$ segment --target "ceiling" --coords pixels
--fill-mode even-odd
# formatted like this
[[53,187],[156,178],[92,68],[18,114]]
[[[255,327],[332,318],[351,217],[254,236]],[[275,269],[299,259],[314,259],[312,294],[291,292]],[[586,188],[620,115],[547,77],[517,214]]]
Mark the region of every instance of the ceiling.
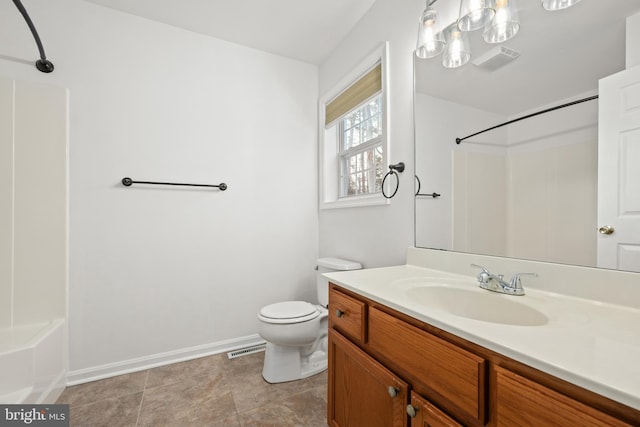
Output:
[[[640,11],[640,0],[585,0],[568,9],[555,12],[545,11],[537,0],[518,0],[521,28],[517,36],[501,45],[520,53],[520,58],[493,72],[481,69],[470,63],[457,69],[446,69],[440,65],[440,58],[424,60],[416,59],[416,91],[500,114],[513,115],[597,89],[597,80],[625,68],[625,18]],[[117,0],[85,0],[96,4],[264,51],[314,64],[321,64],[372,6],[376,0]],[[439,11],[443,26],[457,18],[459,0],[440,0],[433,5]],[[482,42],[482,30],[470,33],[472,60],[496,46]]]
[[[597,89],[597,80],[625,68],[625,17],[640,12],[640,1],[624,0],[585,0],[568,9],[552,12],[543,9],[539,1],[518,0],[521,27],[519,32],[513,39],[501,44],[520,53],[520,57],[494,72],[476,67],[471,62],[457,69],[445,69],[440,62],[441,58],[425,59],[416,59],[416,91],[489,111],[507,115],[517,114],[565,99],[573,99],[576,95]],[[472,60],[497,45],[489,45],[482,40],[482,30],[470,33]],[[440,0],[433,7],[443,9],[440,15],[444,21],[453,20],[451,10],[443,10],[455,3],[457,16],[457,3]]]
[[85,0],[90,2],[156,21],[282,56],[319,65],[335,48],[375,2],[375,0],[180,0]]

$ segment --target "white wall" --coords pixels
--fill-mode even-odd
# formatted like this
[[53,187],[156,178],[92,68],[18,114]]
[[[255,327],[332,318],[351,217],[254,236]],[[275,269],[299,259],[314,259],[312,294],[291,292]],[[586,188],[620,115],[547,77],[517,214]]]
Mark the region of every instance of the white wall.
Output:
[[628,69],[640,65],[640,13],[627,18],[626,23],[626,42],[625,46],[626,60],[626,68]]
[[[56,70],[49,76],[9,57],[33,60],[38,52],[25,23],[10,1],[0,5],[3,22],[0,33],[0,75],[26,80],[52,82],[70,88],[70,369],[77,380],[223,348],[245,337],[256,338],[258,308],[268,303],[291,298],[314,299],[314,266],[318,253],[316,167],[316,136],[317,67],[153,22],[77,0],[35,0],[26,4]],[[135,179],[203,183],[227,182],[228,191],[135,186],[127,189],[119,183],[125,175]]]
[[389,41],[389,64],[390,86],[389,92],[390,126],[390,163],[404,162],[407,167],[401,175],[399,190],[390,205],[326,210],[319,212],[320,254],[337,256],[361,262],[366,267],[403,264],[407,247],[414,242],[413,209],[414,175],[413,166],[413,53],[417,28],[417,21],[424,8],[424,2],[415,0],[400,2],[393,0],[378,0],[341,44],[320,67],[320,97],[330,90],[370,52],[385,41]]

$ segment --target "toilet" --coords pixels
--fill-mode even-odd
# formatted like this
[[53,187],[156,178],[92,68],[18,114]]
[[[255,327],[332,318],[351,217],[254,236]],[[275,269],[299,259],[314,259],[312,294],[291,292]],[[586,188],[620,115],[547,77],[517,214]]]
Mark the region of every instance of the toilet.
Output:
[[262,376],[268,383],[277,383],[302,379],[321,372],[327,369],[328,357],[327,353],[328,315],[328,280],[321,275],[325,272],[355,270],[362,268],[359,263],[337,258],[319,258],[317,262],[317,291],[318,305],[303,301],[290,301],[280,302],[265,306],[259,312],[259,334],[266,342],[266,349]]

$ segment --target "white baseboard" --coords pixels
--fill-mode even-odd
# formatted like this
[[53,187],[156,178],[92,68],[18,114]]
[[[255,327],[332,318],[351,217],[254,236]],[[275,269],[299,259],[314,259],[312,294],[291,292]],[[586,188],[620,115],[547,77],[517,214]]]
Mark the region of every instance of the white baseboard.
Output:
[[66,382],[67,386],[75,385],[147,369],[202,357],[226,352],[247,346],[254,346],[265,342],[259,335],[255,334],[249,336],[188,348],[132,359],[74,371],[69,371],[67,375]]

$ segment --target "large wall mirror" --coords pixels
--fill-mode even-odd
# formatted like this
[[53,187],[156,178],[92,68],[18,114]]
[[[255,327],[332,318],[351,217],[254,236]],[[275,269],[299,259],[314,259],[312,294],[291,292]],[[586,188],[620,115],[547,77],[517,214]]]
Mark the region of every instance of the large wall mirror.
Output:
[[[428,59],[414,58],[415,92],[415,170],[420,189],[415,201],[415,246],[576,265],[640,271],[640,228],[634,229],[636,243],[627,243],[619,261],[603,261],[598,246],[612,238],[598,218],[599,202],[612,204],[599,186],[599,179],[611,171],[599,164],[599,117],[602,113],[603,98],[599,92],[599,81],[626,69],[627,48],[640,49],[640,40],[626,48],[626,18],[640,13],[640,2],[627,0],[584,0],[567,9],[551,12],[541,8],[540,1],[518,0],[520,29],[515,37],[499,45],[484,43],[481,30],[468,33],[472,61],[458,68],[444,68],[441,56]],[[640,137],[634,137],[636,144],[630,144],[622,157],[629,156],[625,178],[628,182],[626,191],[633,200],[626,207],[631,216],[640,217],[640,174],[631,165],[640,171]],[[456,145],[456,140],[505,122],[557,106],[585,99],[589,100],[513,123],[469,138]],[[452,21],[457,18],[458,2],[440,0],[432,6],[440,11],[440,18]],[[632,95],[640,106],[640,87],[639,83]],[[614,179],[620,179],[622,171],[613,171]]]

